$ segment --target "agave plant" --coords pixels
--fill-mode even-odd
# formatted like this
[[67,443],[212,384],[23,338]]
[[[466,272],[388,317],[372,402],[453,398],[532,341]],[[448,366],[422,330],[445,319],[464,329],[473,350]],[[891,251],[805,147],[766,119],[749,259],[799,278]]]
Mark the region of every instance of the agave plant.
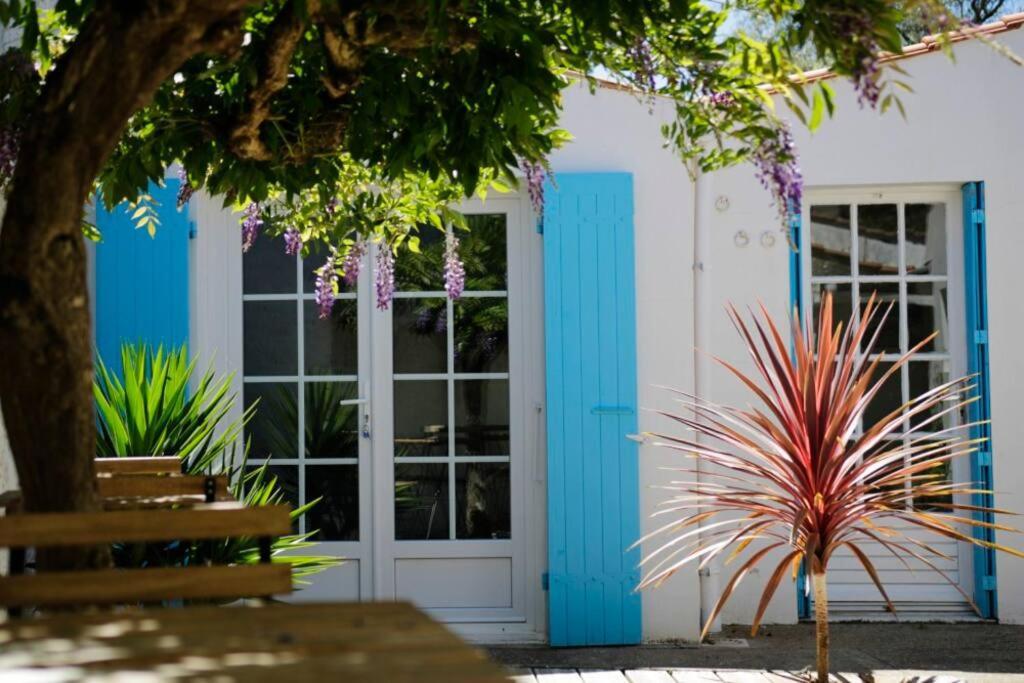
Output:
[[748,324],[732,306],[728,312],[752,359],[757,374],[749,376],[726,361],[717,360],[753,393],[761,405],[744,409],[720,405],[681,393],[682,413],[659,412],[692,434],[644,434],[652,442],[702,461],[703,467],[680,468],[688,478],[665,487],[674,492],[657,514],[670,520],[637,543],[660,537],[665,541],[641,561],[646,572],[639,587],[657,586],[682,567],[696,563],[701,569],[727,552],[727,563],[743,558],[712,609],[701,633],[701,640],[743,578],[765,558],[782,556],[769,574],[750,632],[755,635],[771,598],[787,573],[795,582],[802,562],[808,571],[815,604],[818,681],[829,680],[827,574],[830,559],[839,548],[848,548],[861,564],[891,611],[896,610],[864,545],[876,543],[904,563],[910,556],[947,579],[973,607],[973,600],[935,562],[948,556],[907,532],[910,528],[1023,556],[1022,552],[973,537],[972,526],[1016,532],[1004,525],[981,521],[979,513],[1010,514],[1001,510],[957,502],[982,491],[969,484],[950,483],[944,474],[951,460],[971,454],[981,440],[967,437],[969,425],[956,425],[953,417],[972,400],[970,377],[945,382],[908,401],[873,424],[864,423],[866,410],[887,382],[912,355],[931,341],[932,334],[887,368],[871,352],[892,306],[882,312],[873,295],[859,316],[833,326],[832,301],[827,293],[821,305],[816,334],[793,317],[794,354],[763,306]]
[[[235,396],[230,393],[232,374],[217,379],[210,368],[191,386],[197,360],[188,358],[186,346],[166,352],[162,347],[124,344],[121,349],[121,372],[115,372],[97,357],[94,390],[98,420],[97,456],[102,457],[125,457],[175,455],[182,459],[183,471],[189,474],[228,474],[233,498],[251,506],[281,503],[285,499],[276,478],[268,475],[268,462],[254,468],[246,465],[248,446],[240,456],[237,445],[242,429],[254,415],[258,405],[251,405],[239,420],[222,424],[234,406]],[[250,537],[209,543],[177,542],[166,544],[117,544],[112,549],[116,567],[165,566],[211,562],[218,564],[245,564],[258,562],[258,541]],[[271,549],[276,561],[290,563],[294,580],[301,585],[304,578],[341,563],[340,558],[297,553],[316,544],[309,541],[318,531],[275,538]],[[318,503],[318,498],[290,512],[295,520]]]

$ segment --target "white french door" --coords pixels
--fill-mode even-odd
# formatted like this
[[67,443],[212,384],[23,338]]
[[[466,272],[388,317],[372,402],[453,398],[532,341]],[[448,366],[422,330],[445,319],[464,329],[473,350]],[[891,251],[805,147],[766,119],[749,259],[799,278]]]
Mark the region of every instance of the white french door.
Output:
[[[940,188],[887,188],[809,192],[804,211],[802,243],[812,248],[803,250],[803,300],[809,303],[815,318],[824,292],[832,292],[837,320],[845,320],[875,293],[883,306],[894,305],[880,335],[874,354],[891,363],[934,330],[939,333],[935,340],[919,352],[889,382],[866,413],[866,421],[878,419],[926,390],[966,373],[961,203],[959,190]],[[946,614],[960,616],[971,613],[962,595],[948,582],[917,559],[905,558],[911,569],[878,544],[862,545],[878,570],[883,584],[902,616]],[[841,618],[861,618],[882,613],[884,604],[872,581],[849,550],[837,551],[829,567],[829,595],[832,612]],[[972,583],[972,556],[966,544],[900,527],[947,555],[930,559],[970,596]],[[970,479],[968,458],[958,458],[941,473],[949,480],[965,482]],[[934,504],[950,501],[916,500],[908,504],[946,513]],[[951,427],[958,417],[952,416],[941,427]]]
[[245,406],[260,400],[246,436],[252,441],[251,461],[267,459],[294,506],[320,499],[299,523],[300,532],[317,531],[318,553],[344,556],[346,564],[315,577],[296,599],[409,599],[447,622],[536,631],[536,600],[526,578],[535,562],[531,547],[542,547],[544,533],[528,534],[527,502],[534,492],[526,480],[537,477],[539,435],[533,395],[542,367],[538,362],[540,308],[530,305],[538,236],[527,226],[529,207],[516,198],[496,198],[464,205],[471,231],[457,231],[466,272],[466,290],[458,301],[449,301],[443,287],[444,236],[432,228],[421,231],[420,255],[403,252],[396,262],[396,296],[387,310],[376,307],[372,252],[354,288],[343,287],[327,320],[320,319],[313,295],[313,270],[323,259],[314,254],[305,260],[287,257],[278,241],[260,239],[243,260],[243,390]]

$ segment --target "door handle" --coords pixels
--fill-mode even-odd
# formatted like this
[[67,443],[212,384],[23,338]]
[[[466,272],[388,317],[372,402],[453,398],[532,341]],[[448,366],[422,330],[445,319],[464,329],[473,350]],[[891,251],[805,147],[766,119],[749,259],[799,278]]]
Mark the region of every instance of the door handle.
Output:
[[352,406],[365,404],[369,403],[367,398],[357,398],[355,399],[344,399],[339,401],[338,404],[340,406]]

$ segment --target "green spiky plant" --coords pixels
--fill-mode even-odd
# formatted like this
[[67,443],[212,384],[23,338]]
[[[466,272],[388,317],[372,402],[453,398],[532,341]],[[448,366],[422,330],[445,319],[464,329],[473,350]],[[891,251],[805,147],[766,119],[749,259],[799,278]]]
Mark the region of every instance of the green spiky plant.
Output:
[[[167,352],[161,347],[125,344],[121,346],[120,373],[114,371],[97,357],[94,392],[98,421],[97,456],[102,457],[136,457],[174,455],[181,458],[185,474],[228,474],[233,498],[251,506],[283,503],[285,497],[275,477],[268,474],[268,462],[254,468],[246,465],[246,453],[238,454],[237,444],[242,430],[255,413],[257,405],[250,406],[239,420],[224,423],[234,405],[235,396],[229,393],[233,375],[217,378],[210,367],[193,386],[189,387],[198,361],[188,357],[186,346]],[[257,539],[243,538],[207,543],[127,544],[113,547],[116,566],[161,566],[210,562],[217,564],[251,564],[259,561]],[[275,539],[271,550],[276,562],[289,562],[295,584],[306,584],[305,578],[341,563],[339,558],[298,553],[317,544],[307,540],[316,534],[316,530],[303,534],[286,535]],[[290,512],[295,521],[319,502],[319,498]]]
[[645,433],[654,443],[700,460],[705,466],[678,468],[687,479],[664,487],[674,492],[658,514],[671,520],[637,542],[667,537],[666,541],[645,556],[641,588],[660,584],[682,567],[695,563],[701,568],[728,552],[726,563],[743,558],[709,614],[701,634],[701,640],[743,578],[774,552],[783,555],[770,573],[754,616],[751,633],[755,635],[771,598],[788,572],[795,582],[801,561],[808,570],[815,603],[818,681],[828,681],[829,653],[827,574],[830,559],[840,547],[850,550],[867,572],[891,612],[896,610],[863,544],[877,544],[904,564],[910,556],[943,577],[977,610],[972,599],[934,561],[950,557],[907,533],[907,528],[1024,557],[1020,551],[975,537],[971,532],[978,527],[1016,533],[1011,527],[986,521],[985,516],[1010,512],[956,501],[991,492],[947,480],[950,462],[974,452],[981,440],[965,436],[972,424],[954,425],[953,416],[974,400],[970,377],[946,382],[908,401],[873,424],[865,421],[866,412],[887,381],[936,335],[924,339],[883,372],[882,360],[871,353],[891,308],[881,312],[873,295],[847,326],[833,324],[831,295],[825,294],[815,334],[810,323],[803,328],[793,319],[794,353],[764,308],[748,323],[730,306],[729,313],[751,356],[757,374],[747,375],[728,362],[717,360],[755,395],[760,405],[742,410],[682,394],[683,413],[658,412],[700,437]]

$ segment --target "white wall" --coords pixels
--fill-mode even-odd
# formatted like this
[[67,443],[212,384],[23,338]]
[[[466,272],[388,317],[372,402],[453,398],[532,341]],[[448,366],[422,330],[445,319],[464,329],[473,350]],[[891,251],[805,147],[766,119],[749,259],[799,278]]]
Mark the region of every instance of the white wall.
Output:
[[[666,392],[655,388],[656,384],[693,391],[692,191],[689,177],[677,157],[665,149],[659,126],[672,115],[665,102],[656,102],[653,114],[648,103],[622,91],[600,88],[592,95],[584,85],[574,85],[565,93],[565,113],[561,125],[574,136],[574,141],[553,155],[551,160],[556,176],[560,172],[624,171],[633,173],[634,183],[637,312],[639,429],[651,430],[663,425],[644,408],[672,408]],[[677,638],[695,639],[699,632],[699,590],[696,571],[682,573],[660,589],[643,594],[643,632],[646,640]],[[650,488],[667,481],[667,474],[657,468],[679,464],[679,459],[658,448],[640,447],[641,510],[643,529],[653,528],[650,515],[665,493]]]
[[[798,125],[794,126],[807,188],[868,185],[939,184],[955,188],[968,181],[982,180],[986,182],[994,464],[996,505],[1024,512],[1024,459],[1018,454],[1024,431],[1017,386],[1024,375],[1024,358],[1019,350],[1024,321],[1019,293],[1024,287],[1024,179],[1020,166],[1024,155],[1024,130],[1021,125],[1024,108],[1024,70],[979,42],[969,41],[955,46],[955,65],[939,52],[899,62],[916,93],[902,95],[908,118],[904,121],[894,109],[884,116],[859,108],[848,83],[832,81],[838,93],[837,114],[812,136]],[[778,231],[778,219],[749,167],[714,174],[713,196],[727,196],[731,206],[726,212],[713,211],[714,239],[714,295],[719,312],[727,300],[744,305],[763,299],[777,316],[785,313],[789,298],[787,252],[781,239],[769,250],[758,244],[762,231]],[[1003,622],[1024,623],[1024,561],[1001,554],[998,559],[999,616]],[[725,316],[718,312],[712,322],[716,353],[743,361],[743,353]],[[761,581],[754,580],[734,598],[724,617],[725,622],[749,623]],[[720,373],[711,394],[714,400],[734,403],[746,400],[743,390]],[[791,590],[775,599],[770,620],[793,619],[795,600]],[[1018,54],[1024,54],[1024,31],[1001,33],[997,39]],[[752,241],[741,249],[732,242],[737,230],[747,231]],[[1020,536],[1000,534],[999,541],[1023,545]]]

